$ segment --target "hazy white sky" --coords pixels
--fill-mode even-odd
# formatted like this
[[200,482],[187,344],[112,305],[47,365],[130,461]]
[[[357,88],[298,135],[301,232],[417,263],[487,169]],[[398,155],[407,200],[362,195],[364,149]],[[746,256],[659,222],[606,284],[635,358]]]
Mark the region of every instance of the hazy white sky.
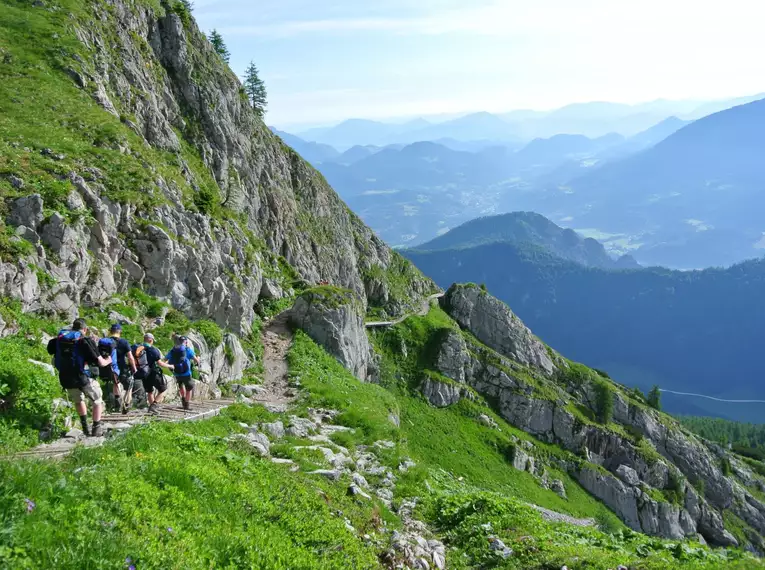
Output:
[[519,108],[547,109],[571,103],[596,100],[635,103],[659,98],[680,99],[720,98],[765,92],[765,34],[761,33],[765,12],[764,0],[643,0],[639,2],[618,0],[356,0],[195,0],[195,15],[205,32],[215,27],[222,33],[232,53],[231,67],[240,74],[251,59],[258,65],[269,90],[269,124],[326,123],[352,117],[379,118],[476,111],[506,111]]

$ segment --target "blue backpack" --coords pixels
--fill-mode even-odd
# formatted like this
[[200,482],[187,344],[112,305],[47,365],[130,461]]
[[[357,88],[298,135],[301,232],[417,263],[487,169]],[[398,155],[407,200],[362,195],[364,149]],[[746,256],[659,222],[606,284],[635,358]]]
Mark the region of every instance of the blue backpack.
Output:
[[55,360],[55,366],[60,372],[79,373],[84,371],[84,360],[79,349],[79,343],[83,336],[81,332],[64,329],[60,331],[57,337]]
[[180,347],[174,347],[171,352],[171,359],[174,366],[174,376],[186,376],[190,374],[191,370],[191,364],[188,358],[187,351],[185,345]]
[[117,361],[116,342],[113,338],[102,338],[98,341],[98,345],[97,347],[99,355],[104,358],[111,358],[112,362],[109,366],[99,368],[99,374],[102,379],[107,380],[113,380],[113,375],[115,374],[119,375],[119,366]]

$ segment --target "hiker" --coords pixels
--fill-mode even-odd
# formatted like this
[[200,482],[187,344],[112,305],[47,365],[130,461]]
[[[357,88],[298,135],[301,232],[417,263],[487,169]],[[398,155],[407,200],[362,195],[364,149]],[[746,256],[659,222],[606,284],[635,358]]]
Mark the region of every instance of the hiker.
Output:
[[189,345],[188,340],[185,336],[178,336],[174,335],[175,346],[168,352],[163,361],[164,367],[172,370],[178,384],[184,410],[188,410],[194,387],[194,380],[192,376],[192,361],[199,367],[200,359],[196,355],[193,348]]
[[122,338],[122,327],[118,322],[110,327],[110,337],[99,340],[98,347],[99,353],[103,356],[110,355],[112,360],[110,367],[100,368],[100,375],[106,382],[111,383],[114,402],[113,406],[114,410],[126,413],[130,406],[134,395],[137,391],[133,381],[133,376],[136,371],[136,365],[129,342]]
[[154,345],[155,339],[152,333],[146,333],[142,344],[133,345],[132,352],[136,365],[137,371],[133,377],[137,380],[141,380],[146,393],[149,406],[149,413],[157,414],[159,410],[159,404],[164,400],[164,396],[168,386],[161,367],[169,368],[171,366],[162,362],[162,354]]
[[[101,420],[103,408],[102,390],[98,382],[91,376],[90,367],[108,367],[112,360],[99,355],[95,338],[87,336],[88,330],[85,320],[77,318],[70,329],[62,329],[57,336],[49,341],[47,347],[48,354],[55,355],[55,366],[59,373],[59,382],[74,403],[81,422],[83,433],[87,436],[98,437],[104,435]],[[89,399],[93,405],[92,413],[93,419],[92,430],[88,430],[87,415],[87,406],[85,398]],[[86,364],[89,368],[85,369]]]

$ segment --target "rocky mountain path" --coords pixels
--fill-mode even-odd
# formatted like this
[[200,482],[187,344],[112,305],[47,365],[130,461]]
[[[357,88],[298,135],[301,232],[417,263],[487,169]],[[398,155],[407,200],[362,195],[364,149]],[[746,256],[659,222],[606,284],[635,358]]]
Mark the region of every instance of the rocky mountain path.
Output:
[[284,311],[269,321],[263,332],[262,339],[264,350],[264,375],[262,387],[252,401],[262,404],[271,411],[278,413],[285,412],[289,406],[297,397],[296,392],[289,387],[287,354],[292,343],[292,332],[288,325],[288,312]]
[[423,300],[420,309],[416,312],[406,314],[393,321],[377,321],[365,323],[366,328],[376,328],[394,326],[402,322],[412,316],[425,316],[429,312],[432,301],[443,297],[445,293],[441,292],[430,296]]
[[[234,399],[224,398],[216,400],[210,400],[192,401],[189,410],[185,410],[178,404],[163,404],[158,415],[149,415],[145,409],[133,410],[126,414],[104,414],[102,421],[106,432],[122,432],[148,420],[169,422],[188,421],[196,421],[211,418],[218,415],[224,409],[235,403]],[[107,437],[85,437],[80,429],[73,428],[64,437],[49,443],[45,443],[26,451],[8,457],[13,458],[54,459],[65,457],[78,446],[90,447],[99,446],[106,442]]]
[[534,504],[528,504],[541,514],[543,519],[549,522],[561,522],[576,526],[585,527],[593,527],[597,525],[596,520],[591,518],[582,519],[573,517],[565,514],[556,512]]

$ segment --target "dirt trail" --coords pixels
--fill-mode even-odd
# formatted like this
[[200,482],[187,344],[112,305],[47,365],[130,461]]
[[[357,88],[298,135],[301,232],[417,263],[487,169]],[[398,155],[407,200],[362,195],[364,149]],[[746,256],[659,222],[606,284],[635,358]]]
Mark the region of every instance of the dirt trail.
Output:
[[378,321],[365,323],[366,328],[377,328],[394,326],[402,322],[411,316],[417,315],[418,316],[423,316],[427,315],[430,309],[432,300],[443,298],[444,293],[438,293],[428,297],[422,301],[420,308],[417,312],[408,313],[395,320],[389,321]]
[[263,332],[262,339],[264,347],[264,376],[262,386],[265,390],[254,396],[254,400],[265,405],[268,409],[274,412],[285,412],[290,403],[296,399],[296,392],[288,386],[288,373],[287,354],[292,342],[292,333],[287,324],[288,314],[284,312],[277,316],[269,322]]

